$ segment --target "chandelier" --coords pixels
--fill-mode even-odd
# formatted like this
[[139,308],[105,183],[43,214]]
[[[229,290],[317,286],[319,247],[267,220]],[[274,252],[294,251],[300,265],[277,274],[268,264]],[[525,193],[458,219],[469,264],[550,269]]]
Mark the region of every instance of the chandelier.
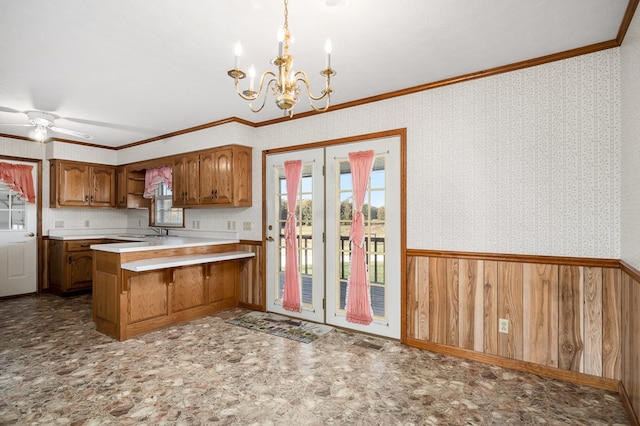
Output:
[[[300,85],[304,85],[311,108],[318,112],[325,112],[329,107],[332,90],[331,85],[331,79],[336,73],[331,67],[331,42],[328,38],[325,44],[326,60],[326,68],[319,72],[325,79],[325,86],[319,96],[313,96],[307,75],[304,71],[293,71],[293,57],[289,52],[292,39],[288,26],[288,0],[284,0],[284,26],[278,30],[278,56],[270,62],[278,68],[278,75],[271,71],[263,72],[256,91],[254,87],[255,75],[255,68],[252,64],[248,71],[249,77],[249,86],[248,90],[241,91],[239,87],[239,81],[247,76],[239,67],[239,58],[243,50],[239,42],[235,45],[235,68],[228,71],[228,75],[234,79],[236,92],[243,99],[250,102],[249,107],[252,111],[257,113],[263,109],[269,90],[274,94],[277,106],[284,111],[285,116],[293,117],[293,110],[295,105],[299,100],[298,96],[301,91]],[[259,107],[254,107],[253,102],[262,96],[262,101]],[[325,100],[324,106],[316,107],[313,101],[320,101]]]

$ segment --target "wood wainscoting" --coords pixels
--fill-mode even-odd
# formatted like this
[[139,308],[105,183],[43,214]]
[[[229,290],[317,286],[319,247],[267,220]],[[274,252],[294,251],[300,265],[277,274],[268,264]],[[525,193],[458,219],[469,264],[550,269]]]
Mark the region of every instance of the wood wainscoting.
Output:
[[[406,341],[408,345],[596,387],[620,392],[634,421],[640,407],[640,274],[616,259],[599,259],[412,250],[407,250],[406,319]],[[508,320],[508,333],[499,333],[499,319]]]
[[262,241],[241,240],[239,246],[239,250],[255,253],[254,257],[244,262],[240,273],[238,298],[238,306],[244,308],[259,311],[266,311],[265,298],[264,279],[265,275],[262,269],[264,264],[263,259],[264,248]]

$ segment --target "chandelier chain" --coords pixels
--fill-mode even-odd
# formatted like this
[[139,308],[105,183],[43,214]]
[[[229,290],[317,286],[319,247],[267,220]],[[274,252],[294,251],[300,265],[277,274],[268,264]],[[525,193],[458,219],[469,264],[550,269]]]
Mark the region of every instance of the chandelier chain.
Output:
[[284,28],[287,29],[288,29],[288,0],[284,0]]

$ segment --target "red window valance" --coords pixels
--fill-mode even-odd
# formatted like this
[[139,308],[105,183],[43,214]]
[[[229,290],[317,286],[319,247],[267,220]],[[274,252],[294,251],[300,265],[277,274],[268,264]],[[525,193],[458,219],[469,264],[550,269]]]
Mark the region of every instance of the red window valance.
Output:
[[19,197],[30,203],[36,203],[36,198],[32,174],[33,166],[29,165],[0,162],[0,181],[4,182],[10,189],[17,193]]
[[147,169],[145,173],[145,188],[143,196],[145,198],[152,198],[154,194],[157,187],[163,182],[169,189],[172,189],[172,166],[162,166],[162,167]]

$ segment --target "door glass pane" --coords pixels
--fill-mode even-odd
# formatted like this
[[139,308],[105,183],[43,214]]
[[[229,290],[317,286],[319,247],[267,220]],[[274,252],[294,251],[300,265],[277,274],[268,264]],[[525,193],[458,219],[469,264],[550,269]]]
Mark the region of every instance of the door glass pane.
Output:
[[0,230],[20,230],[25,229],[26,217],[26,208],[27,204],[25,200],[21,199],[15,192],[3,184],[0,187]]
[[[375,158],[362,210],[365,222],[365,241],[370,284],[370,295],[374,318],[379,319],[386,319],[385,286],[386,281],[385,264],[385,238],[386,234],[385,211],[385,194],[386,190],[385,161],[384,155],[380,155]],[[336,168],[339,172],[338,180],[338,199],[340,200],[338,236],[337,259],[338,265],[337,290],[339,294],[338,305],[338,311],[344,311],[346,307],[347,282],[348,284],[351,257],[349,236],[352,221],[353,203],[353,196],[350,166],[348,159],[336,159],[339,163]]]

